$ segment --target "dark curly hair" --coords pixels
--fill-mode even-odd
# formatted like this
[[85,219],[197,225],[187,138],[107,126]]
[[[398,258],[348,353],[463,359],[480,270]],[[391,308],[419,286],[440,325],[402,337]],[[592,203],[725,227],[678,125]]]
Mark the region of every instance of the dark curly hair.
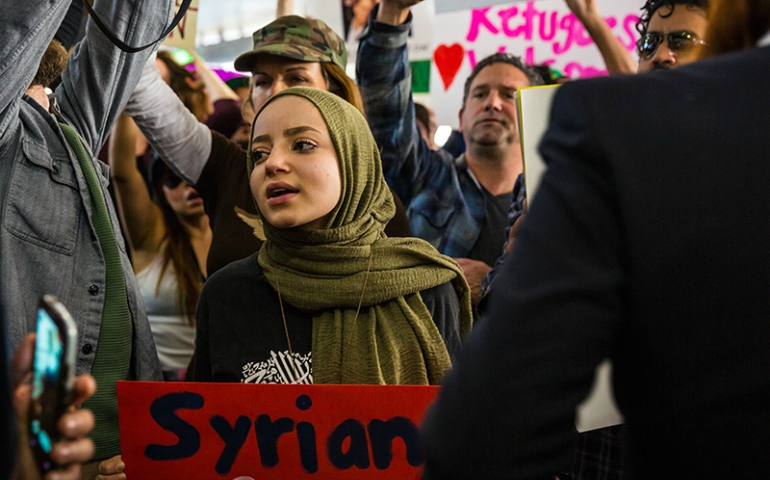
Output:
[[664,6],[668,6],[672,12],[662,17],[666,17],[672,14],[675,5],[684,5],[691,8],[695,7],[701,9],[705,12],[708,12],[708,0],[647,0],[645,4],[641,9],[642,13],[636,25],[636,30],[642,35],[646,35],[649,25],[649,23],[654,13],[660,8]]
[[473,81],[483,68],[496,63],[505,63],[511,65],[520,70],[526,75],[529,80],[531,86],[543,85],[543,77],[531,67],[527,66],[522,62],[521,57],[508,53],[496,53],[483,59],[475,65],[470,75],[467,79],[464,86],[463,107],[464,107],[469,94],[471,85]]

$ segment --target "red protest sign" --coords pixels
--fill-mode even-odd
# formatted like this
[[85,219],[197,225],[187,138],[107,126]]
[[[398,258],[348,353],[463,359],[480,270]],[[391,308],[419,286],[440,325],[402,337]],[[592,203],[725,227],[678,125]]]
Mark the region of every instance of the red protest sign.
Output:
[[436,397],[439,387],[336,385],[268,385],[208,383],[118,382],[118,400],[122,454],[128,478],[275,479],[297,478],[332,479],[361,478],[419,478],[422,459],[417,428],[427,407]]

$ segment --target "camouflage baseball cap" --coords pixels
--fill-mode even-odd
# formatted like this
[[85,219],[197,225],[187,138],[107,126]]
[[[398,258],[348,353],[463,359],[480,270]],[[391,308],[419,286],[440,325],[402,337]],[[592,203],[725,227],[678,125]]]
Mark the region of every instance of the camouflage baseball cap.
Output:
[[282,56],[308,62],[335,63],[344,70],[347,63],[347,53],[344,42],[330,27],[320,20],[291,15],[281,17],[259,30],[253,33],[254,49],[239,56],[234,63],[236,70],[251,72],[256,64],[257,56],[261,54],[266,54]]

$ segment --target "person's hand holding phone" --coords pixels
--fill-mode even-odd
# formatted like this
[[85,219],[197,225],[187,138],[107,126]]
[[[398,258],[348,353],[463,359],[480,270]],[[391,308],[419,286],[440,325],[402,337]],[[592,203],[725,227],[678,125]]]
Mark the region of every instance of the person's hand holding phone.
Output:
[[[58,468],[45,475],[46,480],[80,479],[80,464],[90,459],[95,451],[92,440],[84,436],[94,428],[94,417],[90,410],[75,410],[75,406],[81,404],[95,392],[96,382],[90,374],[75,377],[71,394],[71,406],[58,421],[57,425],[61,440],[54,445],[50,457]],[[14,388],[13,397],[15,411],[19,426],[18,459],[12,479],[35,479],[40,478],[33,454],[28,442],[27,429],[27,419],[32,393],[32,385],[28,382],[32,375],[35,346],[35,334],[30,334],[25,339],[13,357]]]

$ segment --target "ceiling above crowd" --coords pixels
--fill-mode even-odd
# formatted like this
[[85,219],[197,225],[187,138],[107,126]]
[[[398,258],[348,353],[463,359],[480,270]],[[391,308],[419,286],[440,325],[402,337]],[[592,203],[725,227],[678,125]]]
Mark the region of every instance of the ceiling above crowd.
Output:
[[[278,0],[199,0],[197,35],[198,49],[208,61],[225,63],[249,48],[251,33],[276,18]],[[503,3],[510,3],[517,0],[435,0],[436,13],[471,8]],[[291,0],[293,12],[302,15],[313,8],[313,3],[320,0]]]

